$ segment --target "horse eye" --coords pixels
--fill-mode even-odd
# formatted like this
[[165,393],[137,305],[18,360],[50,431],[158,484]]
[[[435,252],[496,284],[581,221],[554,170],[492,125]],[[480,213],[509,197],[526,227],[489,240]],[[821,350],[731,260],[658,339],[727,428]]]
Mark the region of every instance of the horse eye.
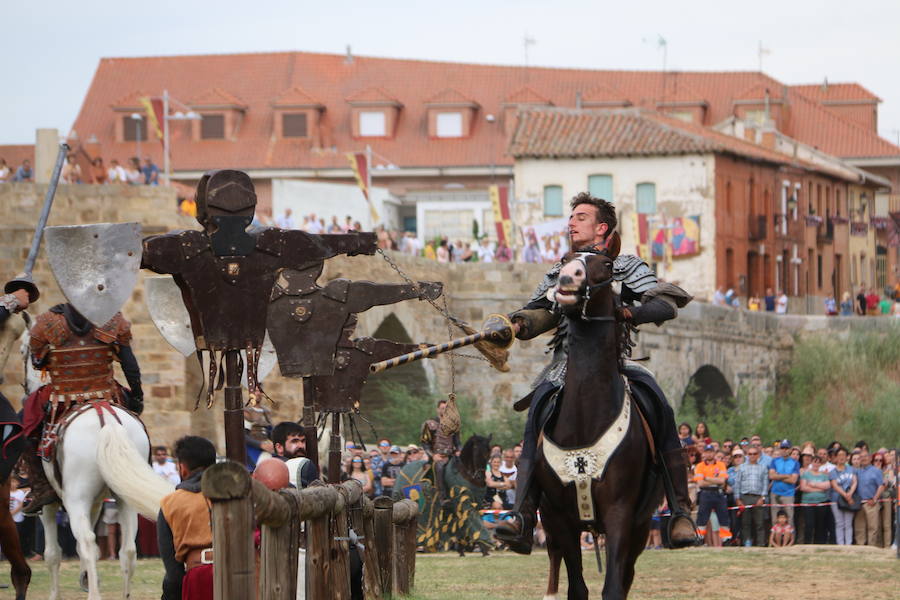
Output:
[[582,276],[583,274],[582,270],[578,269],[580,270],[576,270],[575,275],[578,276]]

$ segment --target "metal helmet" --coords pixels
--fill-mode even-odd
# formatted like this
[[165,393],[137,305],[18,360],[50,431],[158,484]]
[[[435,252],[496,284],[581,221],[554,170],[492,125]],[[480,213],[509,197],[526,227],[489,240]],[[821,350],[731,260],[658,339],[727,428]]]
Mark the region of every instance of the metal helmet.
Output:
[[198,222],[205,227],[218,217],[239,217],[245,219],[248,226],[254,216],[257,199],[254,186],[251,179],[247,173],[238,170],[225,169],[206,172],[198,184],[196,196],[197,218]]

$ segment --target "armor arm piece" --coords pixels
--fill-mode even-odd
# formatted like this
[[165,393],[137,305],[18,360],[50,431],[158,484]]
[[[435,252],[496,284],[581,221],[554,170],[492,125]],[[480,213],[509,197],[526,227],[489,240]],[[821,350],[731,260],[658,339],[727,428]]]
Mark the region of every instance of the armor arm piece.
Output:
[[634,325],[638,325],[651,322],[660,325],[665,321],[673,319],[677,316],[677,309],[684,306],[693,299],[685,290],[672,284],[663,282],[648,291],[641,297],[641,305],[629,309],[632,314],[632,321]]
[[143,398],[143,394],[141,382],[141,372],[137,360],[131,347],[127,345],[119,346],[118,356],[122,370],[132,394],[136,398]]
[[516,334],[517,339],[528,340],[559,326],[561,316],[546,308],[540,308],[524,309],[514,312],[509,315],[510,320],[519,324],[519,330]]
[[[143,241],[143,250],[141,260],[141,268],[148,269],[160,274],[175,274],[181,270],[182,257],[187,249],[182,242],[180,233],[170,233],[145,237]],[[185,239],[184,244],[194,241]]]
[[310,236],[320,239],[322,243],[333,251],[332,255],[341,254],[346,254],[351,257],[360,254],[373,255],[377,248],[377,240],[375,232],[367,232],[363,233],[333,234],[322,234]]
[[40,315],[36,318],[35,323],[30,331],[29,348],[32,359],[33,366],[38,369],[43,368],[49,359],[49,352],[51,348],[51,344],[60,345],[66,340],[60,339],[54,333],[58,328],[57,317],[52,313],[47,312]]
[[417,293],[416,288],[409,284],[378,284],[367,281],[350,282],[349,293],[347,299],[349,313],[356,313],[363,312],[375,306],[387,305],[415,298],[426,298],[435,299],[442,294],[442,284],[429,282],[419,282],[418,287],[421,293]]
[[642,260],[636,256],[630,255],[624,255],[616,258],[614,262],[613,273],[614,279],[622,283],[623,287],[626,287],[639,297],[658,285],[658,279],[652,269]]

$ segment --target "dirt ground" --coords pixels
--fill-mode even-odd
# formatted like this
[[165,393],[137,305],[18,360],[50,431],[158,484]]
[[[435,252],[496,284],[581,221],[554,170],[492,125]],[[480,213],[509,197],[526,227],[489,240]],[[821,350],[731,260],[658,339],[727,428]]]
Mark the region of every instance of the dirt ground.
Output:
[[[630,598],[653,600],[851,600],[897,600],[900,596],[900,562],[893,551],[865,547],[797,546],[789,549],[743,548],[667,550],[645,551],[638,562],[636,579]],[[548,565],[546,553],[538,552],[528,557],[498,552],[486,558],[474,553],[463,558],[449,554],[417,555],[414,600],[522,600],[543,598]],[[140,560],[133,583],[131,600],[157,600],[160,596],[163,569],[159,560]],[[121,598],[121,578],[117,561],[103,561],[99,567],[103,597]],[[73,599],[86,597],[77,587],[78,561],[65,561],[61,574],[63,598]],[[602,583],[592,552],[584,553],[584,570],[592,598],[600,598]],[[48,577],[43,563],[32,563],[34,577],[28,598],[46,598],[48,594]],[[0,563],[0,584],[8,582],[7,565]],[[0,600],[14,598],[11,589],[0,589]],[[563,572],[560,598],[565,599],[566,581]]]

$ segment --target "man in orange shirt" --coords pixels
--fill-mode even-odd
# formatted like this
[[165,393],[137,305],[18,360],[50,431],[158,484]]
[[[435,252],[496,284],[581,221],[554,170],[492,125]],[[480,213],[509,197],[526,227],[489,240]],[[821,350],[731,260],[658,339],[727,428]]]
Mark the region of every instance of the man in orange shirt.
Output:
[[209,506],[200,489],[202,473],[216,462],[216,450],[208,439],[196,436],[186,436],[176,441],[173,454],[178,461],[178,470],[182,480],[175,491],[162,499],[157,525],[159,551],[165,568],[162,600],[213,600],[212,532]]
[[702,538],[706,533],[706,528],[711,512],[715,510],[719,523],[719,534],[721,541],[725,542],[733,536],[728,525],[729,521],[726,498],[724,490],[727,479],[727,469],[724,463],[715,460],[715,446],[707,445],[704,450],[702,462],[696,465],[693,479],[699,487],[698,502],[698,514],[697,519],[698,533]]

